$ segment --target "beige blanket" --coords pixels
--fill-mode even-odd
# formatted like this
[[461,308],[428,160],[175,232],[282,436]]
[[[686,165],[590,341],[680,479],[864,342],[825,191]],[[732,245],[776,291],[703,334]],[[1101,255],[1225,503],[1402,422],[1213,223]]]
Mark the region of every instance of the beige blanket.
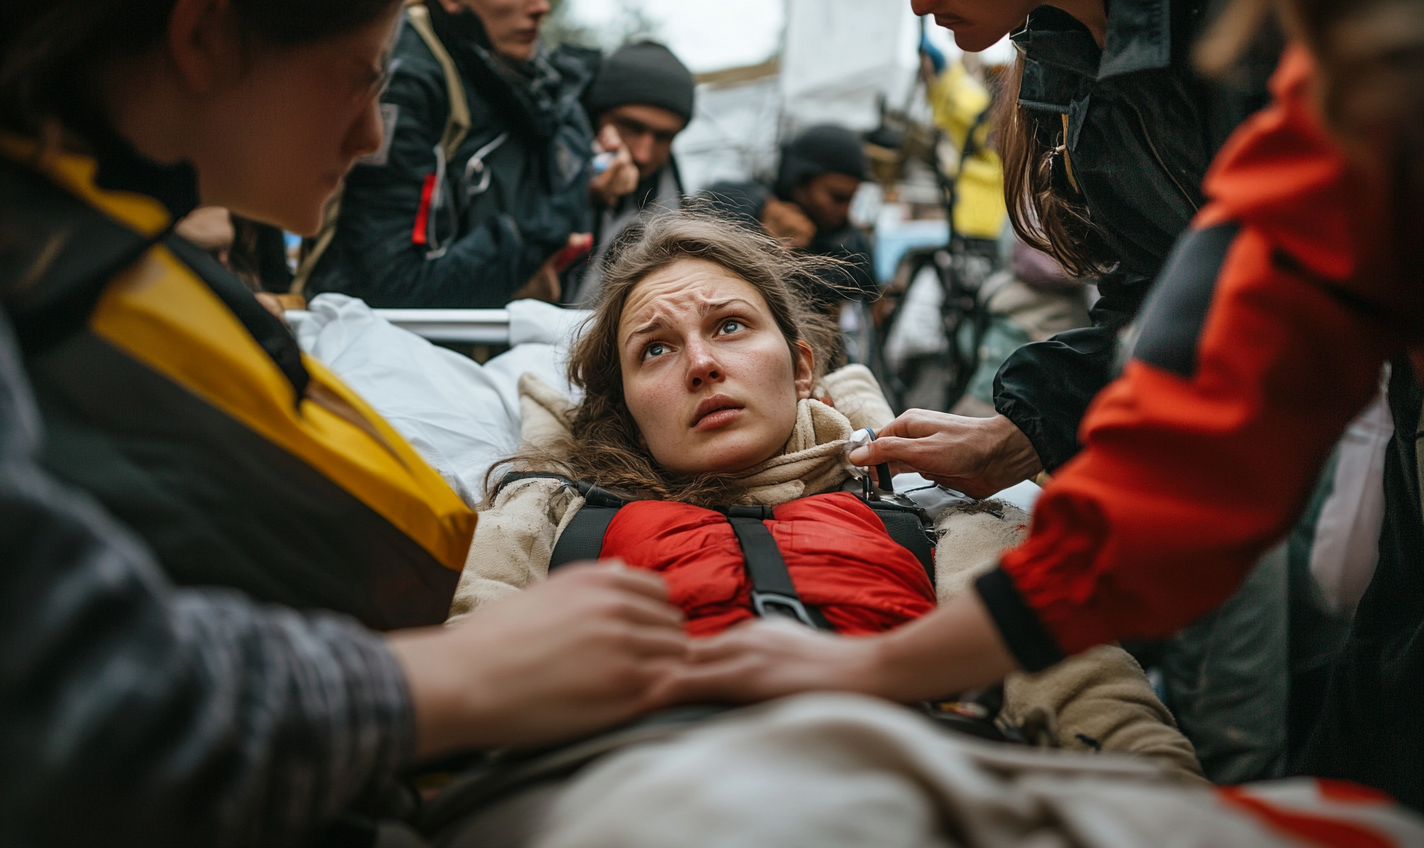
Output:
[[[746,846],[825,848],[1138,848],[1170,844],[1176,848],[1305,848],[1306,844],[1273,827],[1264,814],[1226,801],[1204,784],[1185,786],[1164,776],[1145,761],[1114,755],[1089,756],[992,744],[935,730],[918,716],[878,700],[848,695],[818,694],[785,699],[711,723],[664,742],[645,744],[611,756],[582,773],[565,791],[544,796],[532,844],[542,848],[742,848]],[[1396,806],[1332,800],[1311,781],[1298,780],[1263,787],[1254,793],[1255,803],[1366,826],[1381,846],[1424,844],[1424,822]],[[1336,831],[1334,845],[1353,844]]]

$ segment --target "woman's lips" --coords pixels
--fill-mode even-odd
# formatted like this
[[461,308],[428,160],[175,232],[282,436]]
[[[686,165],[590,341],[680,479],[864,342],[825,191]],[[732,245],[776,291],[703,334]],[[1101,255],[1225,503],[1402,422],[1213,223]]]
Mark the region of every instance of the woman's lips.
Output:
[[730,423],[738,418],[743,410],[744,406],[727,396],[718,394],[705,399],[698,404],[692,417],[692,428],[698,430],[706,430],[715,429]]
[[737,407],[730,407],[716,410],[701,417],[694,426],[694,430],[705,431],[717,429],[730,424],[742,416],[744,409]]

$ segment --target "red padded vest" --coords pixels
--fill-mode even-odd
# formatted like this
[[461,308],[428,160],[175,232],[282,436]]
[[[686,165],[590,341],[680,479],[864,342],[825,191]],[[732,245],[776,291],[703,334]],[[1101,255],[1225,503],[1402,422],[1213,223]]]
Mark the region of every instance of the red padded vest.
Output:
[[[807,497],[776,507],[773,520],[764,521],[775,540],[802,601],[819,609],[838,633],[848,635],[884,632],[928,612],[936,605],[935,592],[924,569],[914,555],[894,541],[875,512],[850,493],[838,492]],[[668,501],[637,501],[620,508],[605,532],[600,556],[620,558],[630,565],[660,572],[669,585],[671,601],[685,611],[689,635],[709,636],[754,616],[741,548],[726,517],[712,510]]]

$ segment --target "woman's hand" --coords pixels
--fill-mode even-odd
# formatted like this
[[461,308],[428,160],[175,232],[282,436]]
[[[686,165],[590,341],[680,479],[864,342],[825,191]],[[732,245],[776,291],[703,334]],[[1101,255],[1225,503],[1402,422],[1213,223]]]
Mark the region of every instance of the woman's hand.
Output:
[[665,703],[665,679],[682,663],[687,645],[681,612],[667,603],[667,589],[660,576],[615,565],[566,567],[542,584],[483,607],[452,626],[394,633],[389,641],[406,671],[417,723],[417,754],[427,756],[462,747],[523,746],[551,742],[608,727]]
[[686,665],[673,671],[661,685],[658,700],[754,702],[802,692],[825,690],[858,692],[902,702],[939,698],[997,681],[1016,667],[977,594],[971,591],[927,616],[888,633],[874,636],[840,637],[778,620],[760,620],[690,644]]
[[988,418],[975,418],[915,409],[902,414],[879,432],[875,441],[850,453],[850,461],[861,467],[889,462],[895,472],[916,472],[936,483],[977,498],[986,497],[1034,476],[1042,470],[1042,464],[1031,442],[1008,418],[998,415]]

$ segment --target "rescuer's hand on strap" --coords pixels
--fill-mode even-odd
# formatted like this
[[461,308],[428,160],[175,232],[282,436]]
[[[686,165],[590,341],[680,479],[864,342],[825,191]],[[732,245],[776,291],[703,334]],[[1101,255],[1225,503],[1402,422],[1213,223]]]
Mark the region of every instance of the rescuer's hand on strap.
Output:
[[653,572],[614,565],[571,565],[543,583],[484,606],[453,625],[394,633],[389,639],[405,670],[415,713],[418,756],[428,756],[460,748],[525,746],[555,741],[607,727],[661,705],[667,690],[664,680],[683,660],[687,645],[681,611],[668,604],[665,583]]
[[875,441],[850,453],[850,462],[862,467],[889,462],[894,473],[915,472],[939,484],[976,498],[986,497],[1018,483],[1032,478],[1042,470],[1042,464],[1030,440],[1007,417],[975,418],[915,409],[906,412],[880,430]]

